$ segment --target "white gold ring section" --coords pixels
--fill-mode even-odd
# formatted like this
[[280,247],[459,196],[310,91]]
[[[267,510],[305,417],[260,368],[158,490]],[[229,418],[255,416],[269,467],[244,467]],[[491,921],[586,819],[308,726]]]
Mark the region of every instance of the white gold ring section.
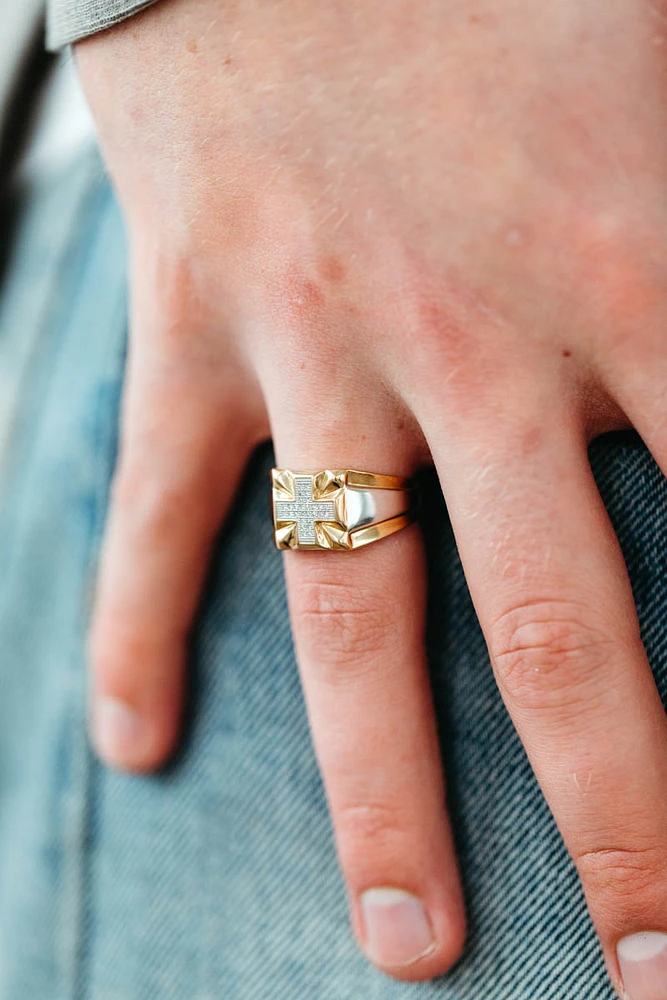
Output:
[[376,489],[370,490],[364,490],[348,487],[344,487],[342,504],[344,521],[349,531],[361,527],[366,526],[392,518],[410,509],[413,501],[409,491]]

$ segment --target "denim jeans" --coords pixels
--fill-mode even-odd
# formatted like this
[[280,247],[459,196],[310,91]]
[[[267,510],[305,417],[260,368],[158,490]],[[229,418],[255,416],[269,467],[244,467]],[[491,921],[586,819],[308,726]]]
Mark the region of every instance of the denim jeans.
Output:
[[[25,189],[0,302],[0,394],[4,405],[0,503],[0,1000],[571,1000],[611,1000],[612,994],[576,876],[496,688],[436,480],[427,476],[423,517],[429,531],[429,641],[432,682],[470,923],[466,953],[452,973],[433,983],[399,984],[378,973],[360,956],[349,932],[344,887],[338,873],[323,791],[311,746],[289,630],[280,556],[272,546],[267,494],[270,445],[258,450],[247,472],[244,495],[219,539],[191,644],[189,715],[178,759],[157,776],[129,777],[103,769],[92,755],[85,734],[86,667],[85,634],[115,454],[126,341],[125,247],[120,217],[96,153],[91,151],[66,170]],[[592,465],[628,562],[648,654],[664,696],[667,692],[667,485],[635,433],[618,433],[599,439],[591,449]]]

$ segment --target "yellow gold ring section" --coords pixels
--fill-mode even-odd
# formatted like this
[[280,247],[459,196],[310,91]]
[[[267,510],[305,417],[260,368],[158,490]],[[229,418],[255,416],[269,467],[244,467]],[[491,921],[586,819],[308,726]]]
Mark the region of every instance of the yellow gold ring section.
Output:
[[273,469],[271,473],[272,485],[272,502],[275,545],[280,549],[313,550],[352,550],[381,539],[409,525],[415,518],[415,490],[412,481],[406,478],[351,470],[296,471],[285,469]]

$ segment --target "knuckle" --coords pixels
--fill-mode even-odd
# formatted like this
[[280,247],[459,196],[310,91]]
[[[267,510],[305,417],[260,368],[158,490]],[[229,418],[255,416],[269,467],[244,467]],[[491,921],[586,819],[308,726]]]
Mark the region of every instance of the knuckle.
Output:
[[349,584],[320,580],[308,580],[296,585],[293,597],[293,605],[298,623],[299,639],[308,655],[313,655],[320,661],[330,661],[364,670],[364,658],[373,658],[386,648],[392,628],[392,623],[382,601],[373,601],[372,596],[363,589]]
[[197,463],[189,462],[170,461],[168,456],[159,457],[155,454],[151,457],[136,458],[122,464],[115,479],[113,493],[114,508],[133,524],[134,528],[163,540],[168,539],[186,511],[188,517],[194,517],[213,492],[207,471]]
[[595,289],[597,299],[608,320],[607,345],[611,356],[618,351],[624,360],[630,352],[634,360],[637,352],[636,323],[637,316],[664,307],[664,279],[647,262],[658,247],[664,248],[664,235],[649,216],[637,213],[630,204],[617,204],[613,211],[589,212],[571,205],[565,217],[565,224],[577,271],[587,287]]
[[533,603],[527,602],[513,607],[497,619],[491,626],[489,644],[491,657],[502,689],[519,708],[541,708],[570,701],[576,703],[582,686],[588,684],[610,658],[618,656],[618,642],[612,640],[599,624],[592,624],[588,610],[576,604],[560,601],[540,601]]
[[348,876],[356,870],[360,873],[372,863],[380,863],[391,870],[392,864],[397,863],[406,855],[412,832],[409,818],[399,805],[386,802],[371,802],[347,804],[336,809],[336,829],[339,848]]
[[602,846],[580,852],[574,856],[575,865],[588,892],[600,900],[620,899],[622,906],[644,906],[647,897],[657,892],[664,899],[665,875],[667,868],[667,852],[663,845],[652,844]]
[[98,613],[92,627],[88,642],[88,653],[91,664],[98,677],[113,679],[135,671],[138,663],[145,665],[151,661],[155,652],[155,641],[142,631],[128,629],[123,615],[114,608],[105,608],[102,614]]
[[177,353],[185,349],[192,338],[193,328],[198,325],[201,308],[195,263],[188,254],[163,253],[150,250],[141,254],[140,262],[142,277],[141,287],[148,289],[148,294],[142,298],[145,331],[163,347],[173,348]]

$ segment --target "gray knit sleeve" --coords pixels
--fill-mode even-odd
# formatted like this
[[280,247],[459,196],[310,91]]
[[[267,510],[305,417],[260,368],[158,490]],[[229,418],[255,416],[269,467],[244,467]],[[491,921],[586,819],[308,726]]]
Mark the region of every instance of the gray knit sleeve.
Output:
[[156,0],[47,0],[47,45],[49,49],[54,50],[111,26],[156,2]]

